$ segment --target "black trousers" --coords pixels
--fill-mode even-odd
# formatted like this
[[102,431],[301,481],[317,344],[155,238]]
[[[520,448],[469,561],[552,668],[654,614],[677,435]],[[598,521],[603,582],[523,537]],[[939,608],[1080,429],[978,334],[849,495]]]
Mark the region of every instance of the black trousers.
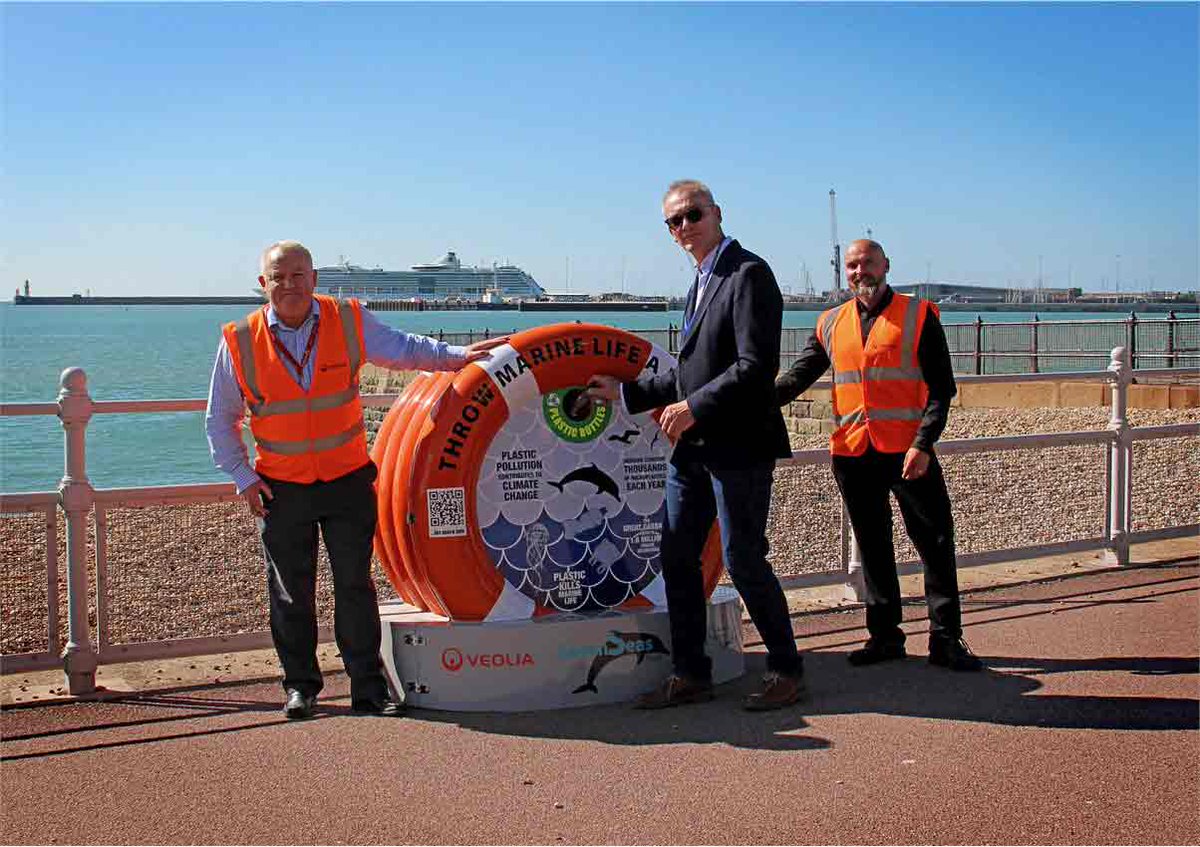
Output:
[[375,587],[371,577],[372,542],[377,520],[376,494],[373,485],[378,471],[372,463],[332,481],[300,484],[265,478],[275,497],[267,503],[268,515],[259,523],[266,561],[272,638],[284,672],[283,687],[314,695],[324,686],[316,655],[317,629],[315,598],[319,527],[331,562],[335,605],[335,635],[350,682],[352,699],[384,697],[388,690],[379,654],[381,631]]
[[767,668],[788,675],[802,675],[804,665],[796,645],[784,593],[769,562],[766,532],[775,459],[736,466],[718,466],[694,456],[685,444],[676,449],[668,469],[666,496],[667,516],[662,538],[661,553],[672,641],[672,659],[675,672],[701,681],[712,678],[711,659],[706,653],[707,609],[700,558],[714,518],[719,521],[725,566],[768,650]]
[[901,477],[904,458],[903,453],[880,453],[870,447],[861,457],[832,456],[832,470],[843,497],[862,554],[866,593],[866,619],[871,638],[884,643],[903,644],[905,637],[899,626],[902,618],[901,598],[893,541],[893,524],[889,493],[895,494],[908,534],[924,565],[925,592],[930,622],[930,638],[958,639],[962,634],[951,506],[940,464],[934,456],[925,475],[912,481]]

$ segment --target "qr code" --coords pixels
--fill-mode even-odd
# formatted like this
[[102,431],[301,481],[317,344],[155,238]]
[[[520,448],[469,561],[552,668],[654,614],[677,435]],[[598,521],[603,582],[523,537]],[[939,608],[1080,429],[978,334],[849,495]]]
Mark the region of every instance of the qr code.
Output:
[[465,507],[465,489],[461,487],[453,488],[427,489],[427,496],[429,536],[433,538],[463,536],[467,534]]

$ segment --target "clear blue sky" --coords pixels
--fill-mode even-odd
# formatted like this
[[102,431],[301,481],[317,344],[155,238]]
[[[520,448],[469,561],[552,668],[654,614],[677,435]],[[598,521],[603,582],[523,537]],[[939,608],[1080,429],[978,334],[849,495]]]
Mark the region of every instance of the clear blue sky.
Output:
[[892,279],[1031,285],[1041,258],[1045,284],[1112,288],[1119,269],[1122,287],[1196,288],[1198,263],[1198,7],[1194,4],[527,4],[88,4],[0,5],[3,45],[2,299],[28,277],[36,294],[241,294],[254,284],[258,251],[276,238],[300,238],[325,265],[344,255],[358,264],[402,269],[454,249],[468,263],[510,260],[556,291],[564,287],[569,256],[571,290],[616,290],[624,263],[629,291],[682,294],[692,275],[661,223],[660,194],[672,178],[707,180],[724,212],[726,231],[771,262],[782,285],[797,290],[804,261],[818,290],[829,287],[829,188],[836,188],[842,244],[871,230],[893,257]]

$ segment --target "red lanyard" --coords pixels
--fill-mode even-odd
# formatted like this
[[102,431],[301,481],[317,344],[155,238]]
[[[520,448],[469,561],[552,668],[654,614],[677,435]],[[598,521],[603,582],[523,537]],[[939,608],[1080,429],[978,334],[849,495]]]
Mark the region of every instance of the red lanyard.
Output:
[[295,369],[297,380],[302,381],[305,367],[310,358],[316,342],[319,328],[318,315],[313,315],[313,324],[302,359],[298,362],[273,331],[269,333],[276,348]]

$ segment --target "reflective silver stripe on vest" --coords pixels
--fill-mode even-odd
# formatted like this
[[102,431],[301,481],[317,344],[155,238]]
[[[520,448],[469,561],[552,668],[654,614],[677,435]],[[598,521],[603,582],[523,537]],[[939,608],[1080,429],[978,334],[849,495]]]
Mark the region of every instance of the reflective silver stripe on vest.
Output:
[[[908,408],[872,409],[867,421],[901,421],[922,420],[924,415],[924,409]],[[864,419],[864,411],[860,409],[848,414],[834,417],[838,428],[852,424],[861,423]]]
[[334,394],[326,395],[313,399],[305,398],[269,403],[262,403],[250,406],[252,415],[261,418],[275,415],[322,411],[339,407],[353,401],[359,394],[357,384],[343,391]]
[[[825,347],[827,355],[835,369],[833,379],[835,384],[857,383],[863,381],[858,371],[851,370],[837,371],[833,353],[834,348],[832,336],[833,328],[839,313],[847,307],[843,306],[828,311],[821,323],[820,339]],[[854,305],[852,300],[850,305]]]
[[343,334],[349,359],[351,380],[353,381],[361,364],[358,330],[356,326],[353,307],[347,301],[338,299],[336,302],[343,329]]
[[365,431],[364,423],[360,420],[354,425],[341,433],[315,440],[289,441],[270,441],[255,438],[257,445],[266,451],[282,455],[300,455],[331,450],[350,442]]
[[870,381],[922,380],[922,373],[919,368],[904,366],[900,367],[871,367],[866,369],[866,378]]
[[921,408],[909,407],[904,408],[872,409],[869,414],[869,420],[892,421],[900,421],[921,420],[925,411]]
[[828,355],[832,360],[832,334],[833,326],[839,312],[843,307],[829,310],[821,326],[821,340],[826,349]]
[[921,308],[921,301],[916,298],[910,298],[907,303],[901,340],[901,368],[911,368],[910,363],[914,361],[914,354],[916,346],[917,322],[918,314]]
[[264,396],[257,383],[257,376],[248,319],[243,318],[235,324],[235,336],[237,340],[239,361],[245,382],[252,395],[248,400],[248,405],[253,414],[255,407],[263,402]]

